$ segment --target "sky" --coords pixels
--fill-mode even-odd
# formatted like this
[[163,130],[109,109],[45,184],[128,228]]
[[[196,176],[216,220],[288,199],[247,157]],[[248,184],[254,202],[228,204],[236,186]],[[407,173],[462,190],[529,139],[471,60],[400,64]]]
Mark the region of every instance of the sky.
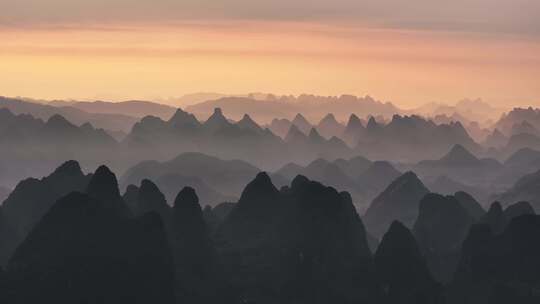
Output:
[[275,1],[258,0],[0,0],[0,95],[52,99],[109,99],[114,100],[168,98],[195,92],[217,92],[229,94],[256,92],[269,92],[277,94],[367,95],[405,107],[413,107],[428,102],[454,102],[466,98],[479,98],[499,106],[540,105],[540,0],[458,0],[450,1],[418,0],[317,0]]

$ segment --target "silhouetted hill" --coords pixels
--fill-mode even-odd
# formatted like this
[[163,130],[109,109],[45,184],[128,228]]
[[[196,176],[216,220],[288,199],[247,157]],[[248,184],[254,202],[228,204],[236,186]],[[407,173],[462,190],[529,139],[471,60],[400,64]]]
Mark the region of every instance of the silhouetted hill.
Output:
[[429,191],[413,172],[406,172],[391,183],[380,195],[375,198],[367,210],[363,218],[366,225],[367,230],[376,237],[379,238],[387,231],[391,223],[396,220],[401,222],[408,227],[412,227],[417,217],[420,200],[426,195]]
[[326,138],[330,138],[334,136],[339,137],[342,135],[345,130],[345,126],[338,122],[333,114],[329,113],[331,114],[328,114],[320,121],[316,127],[319,131],[322,136]]
[[540,281],[540,263],[538,259],[540,252],[540,247],[537,240],[540,236],[540,216],[534,215],[524,215],[514,219],[501,234],[494,236],[487,225],[474,225],[464,243],[459,266],[449,291],[449,303],[476,303],[480,304],[489,303],[537,303],[540,299],[540,295],[535,291]]
[[342,159],[332,162],[322,159],[317,159],[309,164],[305,167],[302,167],[295,164],[288,164],[276,172],[277,176],[282,176],[290,182],[298,175],[302,175],[330,186],[347,191],[351,194],[356,205],[360,207],[365,204],[365,192],[363,186],[355,181],[353,176],[348,175],[341,168],[348,167],[353,170],[353,166],[348,166],[349,162],[353,163],[358,160],[353,159],[349,161]]
[[489,185],[490,180],[495,178],[497,173],[504,167],[496,160],[487,158],[483,159],[478,158],[461,145],[454,145],[450,151],[437,160],[425,160],[418,163],[413,169],[422,177],[445,176],[453,180],[456,180],[470,185],[483,186]]
[[481,218],[479,222],[488,225],[494,234],[498,234],[502,232],[513,219],[519,216],[524,215],[531,214],[535,214],[535,212],[531,205],[527,202],[518,202],[507,207],[504,210],[499,202],[495,202],[491,204],[491,205],[487,213]]
[[[149,212],[154,212],[160,215],[164,223],[167,228],[171,221],[171,209],[166,200],[163,194],[157,186],[157,185],[150,181],[151,180],[144,179],[141,183],[137,190],[136,196],[135,196],[133,212],[135,215],[140,216],[145,214]],[[127,203],[125,199],[123,200]]]
[[490,195],[489,191],[479,186],[473,186],[464,184],[456,181],[448,177],[443,175],[444,176],[439,176],[432,181],[426,183],[427,187],[433,192],[445,195],[452,195],[458,192],[463,192],[469,194],[475,198],[479,201],[484,202]]
[[299,113],[297,113],[291,122],[292,126],[296,126],[301,132],[307,135],[311,129],[313,129],[314,126],[301,114]]
[[446,283],[450,281],[457,265],[460,254],[461,244],[466,237],[470,227],[475,221],[466,208],[454,196],[443,196],[438,194],[430,193],[425,196],[420,202],[418,214],[413,230],[421,250],[426,257],[428,266],[431,272],[437,281]]
[[[8,228],[10,232],[9,238],[6,239],[1,251],[3,252],[2,256],[9,257],[17,246],[21,242],[48,211],[51,206],[61,197],[73,191],[84,191],[91,177],[82,172],[78,163],[74,161],[68,161],[59,167],[51,174],[41,179],[30,178],[24,180],[19,183],[3,203],[2,208],[5,224]],[[3,259],[0,263],[3,265],[7,262]]]
[[16,115],[6,109],[0,109],[0,148],[2,152],[2,159],[0,159],[0,183],[11,188],[19,181],[30,176],[43,176],[52,170],[67,159],[72,159],[76,158],[85,166],[91,167],[97,165],[97,161],[101,162],[105,155],[110,156],[117,147],[117,142],[103,130],[94,128],[89,124],[85,124],[79,127],[74,125],[61,116],[56,114],[52,116],[45,122],[26,114]]
[[521,178],[509,189],[503,193],[495,196],[495,199],[501,201],[507,205],[513,203],[521,201],[526,201],[530,203],[537,212],[540,210],[540,171],[526,175]]
[[[92,196],[79,193],[71,193],[55,203],[18,248],[7,268],[12,281],[10,282],[13,301],[20,303],[95,303],[147,303],[155,301],[162,303],[174,303],[173,283],[174,285],[173,266],[162,222],[157,214],[148,214],[138,219],[128,219],[115,213],[114,208]],[[116,193],[101,193],[101,197],[114,197]],[[102,190],[111,190],[114,185],[103,186]]]
[[349,195],[342,193],[301,176],[296,177],[290,186],[278,191],[265,173],[260,173],[245,189],[238,203],[225,220],[217,232],[222,257],[235,286],[240,290],[242,297],[249,301],[295,301],[305,303],[342,303],[374,301],[379,298],[379,289],[373,279],[375,274],[362,223],[355,211]]
[[523,122],[513,124],[512,127],[510,135],[526,134],[529,134],[538,136],[540,134],[539,130],[534,127],[533,125],[526,121],[521,121]]
[[412,304],[427,303],[443,303],[442,292],[442,287],[432,277],[426,265],[426,262],[419,249],[415,239],[409,229],[399,222],[395,220],[390,226],[389,230],[385,233],[377,250],[374,259],[377,273],[387,297],[387,303],[408,303]]
[[[187,185],[195,187],[202,186],[197,191],[201,193],[205,191],[202,196],[208,199],[215,199],[219,198],[219,201],[203,201],[204,204],[208,204],[215,205],[230,197],[238,197],[244,186],[260,170],[246,162],[237,160],[224,160],[198,153],[184,153],[169,161],[164,162],[148,161],[142,162],[127,170],[121,179],[121,184],[123,189],[130,184],[138,184],[144,179],[149,179],[155,182],[159,188],[163,188],[168,198],[171,197],[170,193],[178,192],[182,187]],[[185,182],[185,185],[180,184],[174,185],[178,182]]]
[[366,129],[363,125],[360,119],[355,114],[351,114],[351,115],[345,128],[341,137],[349,146],[354,147],[358,145],[360,139],[365,136]]
[[458,122],[438,125],[433,122],[418,116],[406,116],[394,115],[391,121],[387,124],[377,123],[374,119],[370,119],[366,128],[366,135],[360,139],[357,150],[363,152],[368,158],[387,159],[403,161],[419,161],[425,159],[430,159],[447,151],[454,145],[459,144],[473,151],[479,151],[480,147],[468,134],[462,125]]
[[540,110],[530,107],[528,108],[515,108],[511,111],[502,115],[502,117],[496,122],[495,127],[500,130],[504,133],[508,135],[512,135],[512,127],[516,124],[521,124],[522,122],[526,122],[535,128],[540,130]]
[[78,109],[89,113],[112,114],[117,114],[140,118],[149,115],[155,116],[164,119],[169,119],[174,113],[177,110],[173,107],[153,102],[147,101],[130,100],[130,101],[117,102],[97,101],[90,102],[88,101],[67,101],[52,101],[48,104],[57,107],[69,107]]
[[185,187],[177,194],[172,211],[172,225],[170,234],[175,264],[176,281],[177,287],[176,292],[178,301],[188,303],[227,303],[231,302],[232,291],[228,289],[217,263],[217,254],[211,242],[197,195],[193,188]]
[[256,120],[262,122],[268,122],[277,117],[291,117],[297,113],[303,113],[306,118],[313,121],[317,121],[321,119],[329,113],[334,113],[337,119],[346,120],[352,112],[360,116],[366,113],[388,116],[402,112],[397,107],[390,103],[383,103],[375,100],[369,96],[363,97],[358,97],[349,95],[335,96],[325,96],[301,95],[297,97],[291,96],[277,96],[270,95],[264,100],[242,97],[226,97],[215,100],[210,100],[187,107],[187,110],[202,118],[206,118],[210,116],[214,108],[220,107],[234,119],[239,120],[245,112]]
[[483,145],[487,147],[500,148],[506,146],[509,140],[507,136],[506,136],[496,128],[495,128],[490,135],[487,136],[483,144]]
[[474,220],[477,221],[483,216],[486,212],[475,198],[469,194],[463,191],[459,191],[454,194],[454,197]]
[[6,108],[16,114],[28,114],[43,120],[47,120],[54,115],[61,115],[73,123],[79,125],[86,123],[90,123],[95,126],[108,130],[115,131],[123,131],[127,132],[137,120],[137,118],[121,113],[117,114],[99,113],[90,113],[71,106],[62,106],[58,107],[49,105],[40,104],[13,98],[0,97],[0,108]]
[[403,174],[393,167],[389,162],[383,161],[375,161],[366,170],[361,173],[356,177],[359,183],[365,187],[369,193],[368,196],[373,198],[378,195],[392,183],[395,179]]
[[273,133],[281,137],[281,138],[285,138],[288,132],[291,127],[292,123],[290,120],[286,119],[280,119],[274,118],[271,123],[270,122],[269,128]]

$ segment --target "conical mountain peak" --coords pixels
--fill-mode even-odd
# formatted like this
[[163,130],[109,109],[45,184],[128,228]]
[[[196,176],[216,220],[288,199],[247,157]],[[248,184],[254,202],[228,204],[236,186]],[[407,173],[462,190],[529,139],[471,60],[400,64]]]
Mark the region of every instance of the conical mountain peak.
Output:
[[71,160],[64,163],[56,169],[55,170],[49,177],[53,178],[57,176],[72,176],[81,177],[84,175],[78,162],[73,160]]
[[179,209],[186,210],[200,210],[199,199],[194,188],[190,187],[184,187],[177,195],[174,203],[174,207],[177,211]]
[[220,128],[230,125],[229,121],[227,119],[224,115],[221,108],[215,108],[213,113],[204,124],[204,125],[212,131],[214,131]]
[[243,118],[239,121],[238,120],[237,126],[241,127],[242,128],[257,131],[262,131],[262,129],[248,114],[244,114]]
[[56,114],[52,116],[47,120],[46,125],[53,127],[73,127],[74,125],[72,124],[65,118],[61,115],[60,114]]
[[115,175],[108,167],[104,166],[100,166],[95,172],[92,177],[88,185],[87,190],[88,195],[94,198],[104,201],[119,200],[121,198],[118,186],[118,182]]
[[182,109],[178,108],[175,113],[169,120],[169,124],[178,125],[199,125],[200,123],[193,114],[191,114],[182,110]]
[[439,160],[447,164],[456,164],[456,165],[460,164],[464,165],[469,164],[475,164],[479,162],[479,159],[466,149],[466,148],[459,144],[455,144],[452,148],[447,154]]
[[346,125],[347,130],[355,129],[359,129],[364,128],[361,121],[357,115],[353,114],[351,114],[348,121],[347,126]]
[[297,126],[293,124],[294,125],[291,125],[287,134],[284,140],[286,141],[284,142],[289,142],[302,141],[306,139],[308,137],[302,132],[301,132]]
[[338,123],[334,115],[335,114],[330,113],[323,117],[323,120],[322,118],[321,123]]
[[276,197],[279,193],[278,189],[274,186],[269,175],[265,172],[260,172],[245,188],[243,192],[239,201],[239,204],[246,201],[256,201],[259,199],[268,200]]
[[319,133],[316,128],[311,128],[310,132],[309,133],[308,138],[313,142],[319,142],[324,141],[324,139]]

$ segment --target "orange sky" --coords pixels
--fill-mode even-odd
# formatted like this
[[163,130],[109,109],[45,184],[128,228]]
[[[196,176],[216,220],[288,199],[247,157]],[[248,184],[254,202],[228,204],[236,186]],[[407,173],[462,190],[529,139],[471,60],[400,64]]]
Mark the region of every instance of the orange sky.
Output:
[[350,23],[333,23],[289,21],[214,21],[210,22],[194,21],[161,23],[139,22],[117,24],[103,23],[83,26],[79,25],[0,27],[0,95],[53,99],[60,98],[89,99],[97,98],[136,99],[166,98],[201,91],[227,93],[270,92],[278,94],[292,94],[309,93],[325,95],[353,94],[362,95],[369,94],[380,100],[393,102],[404,107],[412,107],[430,101],[455,102],[464,98],[481,98],[496,105],[540,105],[540,40],[536,36],[479,32],[441,31],[407,29],[377,28]]

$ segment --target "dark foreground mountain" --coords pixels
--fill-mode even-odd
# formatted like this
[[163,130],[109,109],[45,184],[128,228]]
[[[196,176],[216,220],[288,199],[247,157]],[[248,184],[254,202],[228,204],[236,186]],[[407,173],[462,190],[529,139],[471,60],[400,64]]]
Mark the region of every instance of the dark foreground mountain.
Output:
[[9,195],[11,191],[9,188],[0,186],[0,202],[3,202]]
[[480,218],[479,222],[488,225],[494,234],[498,234],[505,230],[508,224],[515,218],[522,215],[535,214],[535,212],[531,205],[527,202],[519,202],[511,205],[504,209],[499,202],[495,202],[491,204],[491,205],[487,213]]
[[449,298],[449,303],[475,303],[479,304],[518,303],[537,303],[540,299],[538,288],[540,281],[540,262],[538,258],[540,254],[540,216],[534,215],[524,215],[513,219],[503,232],[497,235],[492,232],[489,226],[481,224],[473,227],[464,243],[458,268],[453,281],[448,290]]
[[285,187],[280,191],[275,188],[270,179],[265,173],[261,173],[246,187],[239,201],[218,230],[216,236],[220,245],[219,250],[234,287],[238,289],[245,301],[253,302],[306,303],[331,303],[375,302],[380,298],[380,292],[375,279],[375,272],[362,223],[355,211],[350,196],[346,193],[339,193],[335,190],[301,176],[296,177],[290,187]]
[[126,214],[127,207],[120,198],[114,176],[103,166],[94,175],[87,188],[87,194],[73,192],[57,201],[39,221],[11,258],[7,268],[9,278],[6,284],[10,292],[9,296],[14,303],[146,303],[156,301],[162,303],[174,303],[174,282],[173,265],[162,220],[158,214],[152,212],[134,220]]
[[460,254],[461,244],[466,237],[471,225],[476,221],[459,200],[452,196],[444,196],[437,194],[429,193],[420,201],[418,217],[414,225],[413,231],[423,255],[426,257],[428,266],[431,272],[437,281],[445,283],[450,281],[457,265]]
[[74,161],[68,161],[59,167],[50,175],[41,179],[36,179],[32,178],[21,181],[15,188],[4,202],[2,207],[4,219],[4,224],[10,232],[8,237],[4,238],[4,246],[0,249],[1,265],[5,265],[7,259],[22,240],[24,240],[28,234],[58,199],[74,191],[84,191],[91,177],[86,175],[82,172],[78,163]]
[[391,225],[389,230],[384,235],[375,255],[374,261],[377,269],[377,273],[387,296],[387,303],[433,304],[444,303],[443,298],[443,287],[433,279],[427,267],[426,262],[421,252],[418,247],[415,239],[409,229],[399,222],[395,221]]

